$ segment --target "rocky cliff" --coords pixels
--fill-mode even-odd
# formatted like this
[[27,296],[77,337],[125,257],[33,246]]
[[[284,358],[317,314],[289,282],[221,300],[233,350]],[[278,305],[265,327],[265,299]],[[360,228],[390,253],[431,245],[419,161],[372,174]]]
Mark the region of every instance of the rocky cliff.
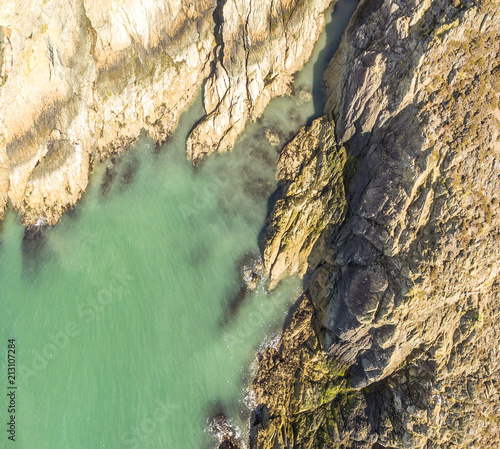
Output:
[[[328,101],[324,115],[305,127],[282,150],[277,164],[281,195],[269,217],[264,261],[271,287],[288,274],[304,275],[305,293],[293,313],[278,344],[261,355],[253,386],[258,406],[252,417],[251,446],[256,447],[425,448],[429,447],[500,447],[500,368],[499,235],[498,196],[500,180],[500,11],[498,0],[362,0],[324,77]],[[272,97],[288,92],[295,71],[305,62],[322,27],[327,0],[226,1],[71,0],[67,2],[7,0],[0,11],[0,217],[8,203],[22,214],[24,224],[55,223],[66,208],[76,203],[85,190],[94,159],[103,159],[130,144],[144,128],[159,143],[173,131],[181,112],[201,87],[206,112],[188,137],[186,154],[196,165],[206,154],[230,149],[247,121],[257,119]]]
[[135,0],[104,1],[84,0],[32,2],[23,0],[8,0],[0,11],[0,218],[9,200],[13,208],[20,211],[26,224],[55,223],[66,208],[77,202],[86,187],[93,160],[102,159],[126,147],[145,129],[158,143],[164,141],[174,128],[181,112],[203,85],[206,114],[188,139],[188,155],[196,164],[208,152],[229,150],[247,120],[257,119],[271,98],[287,92],[294,73],[307,60],[324,22],[323,13],[330,0],[283,0],[269,3],[259,0],[247,2],[201,0],[196,2],[165,0],[161,1]]
[[308,59],[324,24],[323,13],[332,0],[316,0],[312,1],[292,0],[270,1],[252,0],[243,2],[238,0],[219,0],[219,5],[213,16],[216,23],[215,36],[217,41],[211,73],[204,87],[204,104],[207,114],[193,130],[187,141],[188,156],[196,163],[205,155],[217,151],[223,152],[231,149],[237,137],[243,129],[248,120],[256,121],[272,98],[286,93],[291,90],[294,74]]
[[52,224],[59,219],[64,209],[77,201],[86,187],[92,159],[105,157],[135,140],[143,127],[160,142],[172,130],[182,109],[190,100],[207,74],[214,41],[210,10],[216,6],[208,1],[198,2],[196,8],[189,2],[102,2],[75,0],[64,3],[49,1],[41,3],[11,0],[0,12],[0,23],[3,40],[2,53],[2,84],[0,88],[1,152],[9,170],[3,172],[2,197],[6,199],[5,186],[9,185],[8,196],[14,209],[20,210],[25,223],[32,224],[40,220]]
[[[498,2],[363,0],[359,6],[324,77],[328,99],[322,123],[329,140],[321,139],[315,126],[303,129],[296,138],[307,147],[300,153],[346,151],[347,161],[337,161],[335,181],[325,161],[314,166],[320,177],[311,184],[309,170],[296,170],[293,158],[289,164],[293,175],[286,185],[304,186],[299,197],[317,201],[316,185],[324,185],[322,196],[339,198],[333,212],[329,206],[316,212],[295,206],[296,192],[287,188],[270,216],[264,262],[272,281],[288,273],[309,271],[304,281],[315,314],[307,331],[316,343],[287,347],[291,335],[302,335],[305,324],[293,319],[285,330],[278,356],[271,351],[263,355],[254,385],[261,409],[267,409],[266,417],[254,421],[253,447],[334,447],[353,448],[454,447],[496,447],[500,445],[499,291],[500,245],[498,208],[500,137],[500,10]],[[311,373],[324,371],[326,362],[346,368],[340,374],[331,369],[323,378],[324,389],[306,386]],[[264,387],[278,374],[285,379],[279,387],[271,390]],[[280,260],[308,260],[307,268],[301,263],[275,263]],[[293,377],[285,375],[295,362]],[[293,204],[284,213],[283,202]],[[288,236],[283,246],[279,235]],[[282,158],[291,150],[285,146]]]

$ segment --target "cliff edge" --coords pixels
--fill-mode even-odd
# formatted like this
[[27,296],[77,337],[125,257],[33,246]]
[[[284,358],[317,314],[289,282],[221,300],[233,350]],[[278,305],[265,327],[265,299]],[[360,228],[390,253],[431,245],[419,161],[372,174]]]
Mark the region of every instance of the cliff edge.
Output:
[[203,86],[206,115],[192,132],[187,143],[187,154],[196,164],[209,152],[230,150],[248,120],[257,120],[272,97],[289,92],[293,74],[307,61],[324,22],[323,13],[331,0],[282,0],[270,3],[258,0],[240,3],[229,0],[172,1],[126,0],[113,1],[73,0],[63,3],[51,0],[36,4],[20,0],[8,0],[0,11],[0,219],[8,202],[21,213],[25,224],[56,223],[66,208],[76,203],[86,188],[94,159],[106,158],[126,147],[137,138],[143,128],[158,143],[163,142],[175,127],[181,112]]
[[[305,284],[314,313],[309,332],[317,338],[319,349],[307,344],[281,354],[270,372],[267,367],[274,355],[266,354],[257,375],[256,393],[261,408],[268,408],[268,419],[254,428],[253,447],[334,447],[353,448],[496,447],[500,445],[499,297],[500,243],[498,210],[500,135],[500,10],[498,2],[362,0],[324,77],[328,99],[320,131],[312,127],[303,129],[296,138],[311,143],[308,151],[332,152],[345,148],[346,161],[337,161],[335,182],[328,181],[322,195],[329,197],[345,190],[345,203],[340,196],[335,209],[320,210],[315,221],[303,227],[302,206],[295,210],[296,219],[290,220],[280,205],[284,202],[295,204],[296,192],[286,190],[270,215],[264,262],[272,283],[289,273],[307,274]],[[324,355],[327,362],[343,367],[341,373],[329,374],[323,390],[303,392],[301,377]],[[303,360],[306,353],[308,362],[297,361],[296,375],[273,391],[261,388],[276,373],[287,369],[286,359]],[[300,196],[314,198],[322,179],[310,184],[308,172],[295,171],[291,183],[305,187]],[[330,179],[330,170],[320,161],[315,170]],[[345,385],[325,400],[328,385]],[[296,332],[293,319],[282,339]],[[307,266],[275,261],[308,260]],[[277,232],[289,237],[285,246],[276,238]],[[314,137],[334,134],[331,143]],[[319,234],[314,223],[321,223]]]

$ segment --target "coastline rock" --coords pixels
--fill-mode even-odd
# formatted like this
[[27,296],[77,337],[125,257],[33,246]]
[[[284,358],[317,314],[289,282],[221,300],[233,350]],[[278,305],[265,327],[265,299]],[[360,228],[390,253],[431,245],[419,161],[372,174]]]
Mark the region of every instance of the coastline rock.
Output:
[[0,195],[2,212],[8,196],[13,207],[23,213],[23,224],[34,224],[41,217],[53,225],[66,208],[76,203],[87,186],[92,160],[109,156],[135,140],[144,127],[159,143],[173,130],[181,111],[190,101],[207,74],[214,44],[213,24],[206,12],[216,5],[208,1],[197,2],[196,7],[188,2],[139,2],[135,0],[122,0],[118,2],[103,2],[75,0],[63,4],[50,0],[39,5],[30,5],[20,0],[9,0],[0,13]]
[[[494,2],[480,6],[461,4],[455,6],[443,1],[402,5],[389,1],[382,4],[367,17],[356,16],[347,33],[344,47],[334,58],[324,77],[339,84],[331,84],[328,108],[337,116],[335,131],[339,143],[349,142],[350,153],[358,160],[358,169],[350,184],[348,199],[351,215],[332,245],[337,267],[331,281],[327,344],[332,352],[350,362],[356,360],[361,376],[354,379],[361,386],[379,380],[399,366],[414,349],[451,339],[461,312],[451,310],[459,305],[466,310],[472,306],[468,292],[482,292],[484,304],[489,301],[490,289],[499,273],[498,222],[492,214],[499,185],[497,157],[500,148],[494,98],[500,94],[500,86],[495,69],[499,63],[500,16]],[[395,331],[390,338],[386,331],[381,345],[377,340],[377,330],[382,327]],[[367,356],[377,361],[378,367],[363,361]],[[491,107],[484,105],[483,94],[492,99]],[[450,326],[437,326],[448,321]]]
[[239,434],[238,429],[233,426],[231,422],[226,416],[222,407],[219,406],[220,410],[208,419],[207,424],[207,429],[212,436],[216,443],[216,449],[242,449],[241,441],[241,437]]
[[346,161],[345,149],[336,145],[333,133],[333,124],[331,119],[325,117],[314,120],[311,125],[303,128],[282,150],[278,158],[277,176],[283,194],[275,204],[267,222],[267,238],[264,251],[265,274],[269,277],[270,290],[286,275],[297,274],[302,277],[309,266],[314,265],[308,258],[315,244],[325,244],[317,241],[327,227],[331,233],[344,218],[346,202],[343,181],[344,166]]
[[[94,160],[109,157],[132,143],[143,129],[158,143],[163,142],[174,129],[180,115],[204,83],[204,103],[207,114],[192,131],[187,141],[187,155],[196,165],[206,153],[230,150],[248,120],[257,120],[272,97],[288,93],[295,72],[306,62],[324,24],[324,12],[331,0],[282,0],[272,3],[255,0],[243,3],[234,0],[160,1],[120,0],[116,1],[72,0],[63,4],[50,0],[34,5],[18,0],[8,0],[0,12],[0,220],[8,202],[23,215],[23,224],[34,224],[40,217],[54,225],[65,209],[76,203],[86,188]],[[66,141],[61,155],[51,154],[54,140]],[[38,165],[46,166],[34,173]]]
[[324,24],[324,12],[330,4],[330,0],[313,0],[304,2],[299,0],[280,0],[276,2],[253,0],[242,2],[235,0],[221,0],[214,14],[217,46],[211,72],[204,86],[204,103],[206,115],[193,130],[187,140],[188,157],[196,164],[206,155],[217,151],[224,152],[231,149],[238,136],[243,130],[247,121],[254,121],[261,115],[271,99],[290,92],[294,73],[302,67],[309,57]]
[[[346,147],[349,163],[344,178],[348,213],[335,231],[322,233],[326,244],[314,246],[309,257],[311,273],[307,287],[317,316],[313,323],[328,359],[349,367],[348,377],[355,399],[319,426],[344,448],[496,447],[500,445],[499,342],[500,219],[496,213],[500,188],[500,108],[500,11],[498,1],[474,2],[362,0],[325,75],[328,99],[324,116],[334,115],[336,145]],[[300,387],[302,382],[289,379],[290,384],[261,395],[261,408],[284,396],[292,402],[289,410],[301,408],[301,400],[286,393]],[[282,428],[290,439],[300,427],[300,418],[290,413],[286,425],[274,426],[268,433]],[[305,240],[308,228],[300,225],[286,231]],[[284,218],[269,228],[269,241],[288,221]],[[288,369],[284,357],[274,368],[273,376]],[[324,441],[315,437],[308,447],[324,447]],[[302,173],[297,171],[292,182],[302,183]],[[261,382],[273,383],[270,372]],[[322,403],[319,394],[312,401]]]
[[334,414],[338,415],[345,406],[352,401],[356,394],[348,387],[344,368],[327,359],[325,353],[320,351],[321,345],[314,328],[315,310],[307,295],[302,295],[276,347],[270,347],[258,355],[258,370],[252,382],[252,388],[255,393],[255,401],[258,405],[254,410],[251,417],[250,448],[272,449],[278,447],[332,447],[338,440],[336,430],[327,428],[326,423],[331,422]]

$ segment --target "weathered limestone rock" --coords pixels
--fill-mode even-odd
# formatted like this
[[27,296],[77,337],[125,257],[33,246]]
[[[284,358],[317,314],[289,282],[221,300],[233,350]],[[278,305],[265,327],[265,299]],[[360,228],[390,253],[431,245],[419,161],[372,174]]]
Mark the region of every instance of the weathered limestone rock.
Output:
[[162,141],[174,127],[181,111],[189,102],[207,74],[214,44],[213,24],[210,12],[216,5],[212,1],[186,2],[121,0],[117,2],[72,0],[62,3],[51,0],[37,4],[18,0],[9,0],[0,12],[0,215],[9,197],[14,208],[22,211],[24,224],[35,224],[40,218],[51,225],[58,220],[64,209],[76,202],[87,186],[91,158],[102,158],[119,150],[137,138],[144,127],[157,141]]
[[[336,146],[344,146],[355,170],[345,181],[348,214],[337,232],[324,231],[325,245],[314,246],[309,258],[314,261],[308,285],[317,316],[314,325],[330,358],[349,367],[348,375],[355,399],[325,421],[319,422],[314,433],[330,435],[333,447],[356,448],[499,447],[500,409],[500,371],[498,346],[500,341],[500,218],[496,213],[500,188],[500,107],[500,10],[498,1],[473,2],[368,0],[362,1],[344,36],[343,41],[324,76],[328,97],[325,113],[334,115]],[[273,405],[279,396],[291,411],[301,407],[301,398],[289,393],[302,384],[290,378],[291,385],[262,394],[260,406]],[[290,440],[303,428],[298,415],[279,412],[285,422],[268,421],[267,435],[280,431]],[[273,375],[289,369],[284,361],[274,366]],[[319,436],[306,447],[325,447]],[[285,219],[270,228],[271,235],[282,227]],[[305,228],[293,227],[286,232],[297,235]],[[292,181],[300,184],[302,176],[299,171]],[[279,413],[270,406],[269,416]],[[313,402],[321,404],[319,394]]]
[[283,276],[295,274],[304,275],[308,267],[309,256],[315,244],[323,244],[317,240],[327,227],[332,229],[343,220],[346,204],[343,181],[343,177],[346,154],[344,147],[337,148],[334,138],[332,121],[325,117],[316,120],[309,126],[302,129],[293,140],[284,147],[279,156],[277,167],[277,176],[282,192],[282,198],[277,201],[268,220],[268,237],[265,247],[264,255],[265,271],[269,278],[269,287],[273,288]]
[[215,43],[212,12],[216,5],[215,0],[203,0],[195,2],[163,0],[159,2],[149,1],[124,0],[107,5],[95,0],[86,0],[86,11],[96,38],[93,53],[97,71],[95,93],[99,99],[99,114],[96,121],[96,135],[99,157],[103,157],[122,148],[137,137],[143,127],[158,142],[165,140],[177,123],[180,113],[191,100],[208,73]]
[[[82,2],[72,1],[61,4],[50,2],[43,5],[33,5],[20,1],[7,2],[0,12],[0,25],[3,37],[3,50],[0,55],[3,59],[3,75],[0,91],[0,104],[1,128],[0,153],[4,153],[9,169],[9,181],[2,184],[1,196],[6,199],[8,185],[8,196],[15,208],[22,209],[31,201],[25,194],[29,178],[34,169],[49,151],[48,144],[53,141],[52,135],[60,135],[59,128],[64,130],[63,138],[70,144],[64,148],[60,160],[66,163],[71,159],[75,165],[72,173],[63,180],[59,172],[58,187],[63,186],[62,195],[67,196],[66,186],[74,192],[73,198],[81,188],[86,186],[89,157],[88,150],[91,144],[90,137],[85,129],[90,121],[91,111],[84,106],[92,96],[92,89],[88,79],[92,77],[90,50],[90,40],[86,38],[85,12]],[[48,209],[60,207],[56,203],[40,206]],[[50,156],[52,167],[58,158]],[[51,211],[47,210],[46,218],[50,221]],[[52,198],[52,191],[45,194]],[[69,147],[75,154],[71,157]]]
[[243,2],[236,0],[221,0],[215,13],[217,45],[211,73],[204,87],[204,105],[207,114],[195,128],[187,140],[188,156],[196,165],[204,155],[217,151],[222,152],[231,149],[237,137],[242,131],[248,120],[254,121],[260,116],[272,98],[287,93],[291,87],[294,73],[307,61],[324,24],[324,13],[331,0],[281,0],[274,2],[255,0]]

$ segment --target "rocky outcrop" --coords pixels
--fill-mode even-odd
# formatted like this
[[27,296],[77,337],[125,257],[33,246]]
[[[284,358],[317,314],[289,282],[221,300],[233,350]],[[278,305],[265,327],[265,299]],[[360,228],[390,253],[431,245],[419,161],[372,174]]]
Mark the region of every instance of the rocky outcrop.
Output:
[[327,360],[325,353],[321,351],[320,341],[314,327],[315,311],[307,295],[303,295],[298,302],[284,332],[276,346],[268,349],[258,357],[259,369],[251,385],[256,394],[255,400],[259,405],[253,412],[251,418],[252,427],[250,437],[250,447],[271,449],[278,447],[331,447],[335,439],[332,435],[338,435],[338,428],[327,425],[336,426],[335,421],[342,409],[353,400],[355,392],[347,386],[344,368],[337,365],[334,360]]
[[[214,41],[212,20],[208,11],[216,6],[208,1],[197,2],[196,7],[189,2],[138,2],[134,1],[106,2],[75,0],[63,4],[51,1],[35,6],[22,1],[10,0],[0,13],[2,83],[0,89],[1,132],[0,153],[1,198],[5,201],[8,196],[14,208],[22,211],[24,223],[32,224],[41,219],[51,224],[58,220],[64,209],[78,200],[87,185],[91,162],[94,157],[102,158],[122,148],[137,138],[143,127],[159,142],[174,128],[180,112],[191,99],[208,72]],[[9,169],[8,179],[2,168],[6,163]]]
[[205,155],[216,151],[223,152],[231,149],[237,137],[243,130],[248,120],[255,121],[262,113],[272,98],[286,93],[291,90],[294,73],[307,61],[324,24],[324,12],[332,0],[286,0],[270,1],[252,0],[244,2],[237,0],[219,0],[217,9],[214,13],[217,45],[211,73],[204,87],[204,106],[207,114],[193,130],[187,141],[188,156],[196,164]]
[[336,146],[333,130],[334,125],[331,119],[324,117],[315,120],[311,125],[304,128],[284,147],[279,156],[277,166],[277,176],[282,196],[275,204],[267,223],[268,239],[265,245],[264,261],[271,289],[285,275],[299,274],[304,275],[308,267],[314,268],[314,263],[308,260],[314,245],[326,244],[318,239],[327,226],[331,231],[344,219],[346,202],[343,181],[344,167],[346,160],[345,148]]
[[[327,227],[320,238],[328,244],[315,246],[310,255],[313,271],[305,283],[318,315],[315,324],[328,357],[349,367],[348,376],[357,399],[332,421],[341,433],[331,431],[332,422],[321,425],[339,448],[495,447],[499,445],[500,374],[498,362],[499,323],[500,219],[495,215],[500,188],[499,141],[500,119],[500,11],[498,1],[472,2],[367,0],[360,4],[324,77],[328,98],[326,112],[334,116],[336,147],[344,146],[353,163],[348,165],[352,173],[344,176],[347,204],[346,218],[337,231]],[[285,426],[272,420],[274,410],[269,411],[268,427],[284,429],[290,440],[301,427],[299,420],[291,413]],[[274,403],[276,395],[287,394],[288,400],[301,402],[282,389],[262,396],[261,405]],[[286,219],[270,228],[269,242]],[[308,447],[324,447],[317,438]],[[302,232],[298,227],[287,230],[290,235]],[[301,184],[300,172],[293,181]]]
[[197,2],[164,0],[160,1],[121,0],[117,1],[73,0],[63,3],[50,0],[36,5],[20,0],[9,0],[0,12],[0,218],[8,201],[22,213],[24,224],[55,223],[66,208],[76,203],[86,187],[93,160],[105,158],[127,146],[145,129],[159,144],[174,130],[180,114],[204,82],[204,102],[208,114],[193,131],[187,142],[189,156],[196,164],[205,153],[229,150],[248,119],[254,120],[261,114],[271,98],[288,92],[294,74],[307,60],[324,22],[322,14],[331,0],[263,2],[259,0],[246,2],[203,0]]

